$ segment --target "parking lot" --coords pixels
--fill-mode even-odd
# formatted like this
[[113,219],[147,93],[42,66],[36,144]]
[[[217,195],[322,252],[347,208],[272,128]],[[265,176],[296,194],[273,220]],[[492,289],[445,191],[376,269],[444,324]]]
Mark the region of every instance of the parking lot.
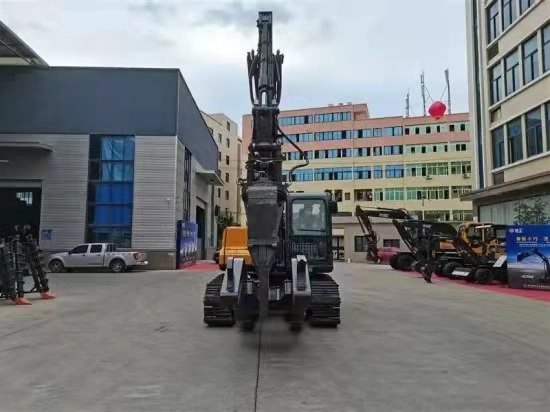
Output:
[[550,303],[480,290],[437,280],[431,285],[416,277],[383,268],[357,264],[338,264],[334,277],[340,283],[342,296],[342,323],[338,329],[304,329],[300,335],[291,335],[282,321],[274,319],[263,325],[260,347],[259,331],[245,335],[237,329],[207,329],[202,322],[202,299],[204,284],[218,272],[185,271],[124,273],[74,273],[51,275],[51,281],[57,300],[36,302],[27,308],[0,304],[0,410],[53,412],[190,411],[247,411],[371,411],[375,412],[426,411],[532,412],[550,410]]

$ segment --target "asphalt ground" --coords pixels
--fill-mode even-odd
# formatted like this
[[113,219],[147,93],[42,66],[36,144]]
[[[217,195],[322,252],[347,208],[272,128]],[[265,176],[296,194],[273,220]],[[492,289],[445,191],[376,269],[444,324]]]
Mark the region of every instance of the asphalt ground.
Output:
[[33,307],[0,305],[0,412],[125,412],[188,411],[192,412],[239,411],[283,412],[287,411],[452,412],[529,412],[550,410],[550,303],[480,290],[449,282],[425,283],[422,279],[383,268],[356,264],[338,264],[333,277],[342,285],[342,323],[338,329],[313,329],[306,326],[299,336],[291,334],[282,320],[272,319],[250,335],[235,328],[206,328],[202,322],[202,299],[204,284],[218,272],[185,271],[126,273],[76,273],[51,275],[51,283],[58,298],[52,301],[33,300]]

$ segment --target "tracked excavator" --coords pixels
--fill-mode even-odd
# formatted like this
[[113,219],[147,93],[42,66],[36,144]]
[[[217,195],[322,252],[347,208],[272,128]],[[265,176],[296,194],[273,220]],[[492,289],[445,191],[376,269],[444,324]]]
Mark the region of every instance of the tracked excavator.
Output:
[[246,264],[244,256],[226,256],[226,271],[207,283],[204,299],[204,322],[210,326],[232,326],[237,323],[245,331],[251,331],[257,323],[261,324],[270,315],[281,315],[288,322],[290,330],[299,331],[306,320],[313,326],[337,326],[340,322],[340,302],[339,287],[329,274],[333,271],[332,236],[332,214],[337,212],[337,204],[325,193],[292,193],[283,179],[282,167],[283,161],[281,146],[284,138],[299,151],[305,162],[295,166],[289,172],[290,184],[295,170],[308,164],[307,155],[279,128],[278,119],[282,85],[282,67],[284,56],[278,51],[273,54],[272,27],[272,12],[259,12],[257,23],[259,38],[257,53],[249,52],[247,56],[250,98],[252,103],[252,137],[248,149],[248,158],[246,164],[246,179],[241,181],[242,195],[247,217],[247,242],[252,264]]
[[[496,280],[503,284],[507,283],[507,274],[506,265],[500,263],[499,258],[493,253],[479,254],[464,237],[459,234],[459,231],[450,224],[445,222],[434,222],[429,229],[427,234],[429,249],[433,252],[426,255],[422,265],[417,269],[422,273],[424,277],[431,277],[432,272],[442,276],[458,279],[463,279],[470,283],[489,284]],[[435,252],[441,242],[452,243],[455,249],[455,254],[439,254]]]
[[[399,252],[390,258],[389,264],[393,269],[407,271],[413,269],[418,262],[424,259],[426,232],[433,222],[417,220],[412,217],[406,209],[396,209],[376,207],[363,207],[357,204],[355,213],[367,242],[367,261],[376,263],[380,263],[378,246],[379,236],[374,230],[370,218],[377,218],[390,219],[396,228],[401,238],[409,250],[405,252]],[[452,243],[441,242],[436,253],[446,253],[453,254],[454,248]]]

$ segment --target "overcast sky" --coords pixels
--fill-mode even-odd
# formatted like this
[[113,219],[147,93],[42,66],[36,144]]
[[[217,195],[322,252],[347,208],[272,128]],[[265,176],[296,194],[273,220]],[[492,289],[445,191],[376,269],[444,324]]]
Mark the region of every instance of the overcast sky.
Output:
[[242,115],[250,112],[246,66],[246,53],[257,45],[256,17],[259,10],[272,10],[274,14],[274,43],[285,54],[282,110],[340,102],[369,103],[371,117],[405,114],[405,95],[410,88],[413,116],[422,114],[419,74],[425,70],[427,90],[434,100],[440,99],[445,88],[444,69],[450,69],[453,112],[467,111],[467,89],[464,0],[294,0],[269,1],[223,0],[0,0],[0,18],[51,65],[174,67],[180,69],[201,109],[207,112],[224,112],[240,124]]

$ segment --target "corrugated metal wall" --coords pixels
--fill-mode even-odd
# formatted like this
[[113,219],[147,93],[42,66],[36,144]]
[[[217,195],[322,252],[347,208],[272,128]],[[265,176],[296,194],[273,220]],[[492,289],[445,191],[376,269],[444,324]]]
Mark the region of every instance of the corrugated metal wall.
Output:
[[136,140],[134,182],[134,197],[133,220],[132,247],[137,248],[145,248],[149,250],[160,250],[175,249],[176,219],[175,215],[176,205],[176,172],[177,136],[137,136]]
[[20,135],[16,136],[0,135],[0,142],[40,142],[54,146],[54,150],[48,153],[44,152],[39,153],[28,150],[10,150],[2,149],[2,158],[10,161],[0,165],[0,186],[2,181],[21,181],[23,187],[25,182],[34,179],[39,183],[43,178],[42,187],[41,229],[52,229],[52,240],[40,240],[41,247],[46,251],[54,249],[69,249],[84,241],[85,233],[88,172],[88,153],[89,137],[80,135],[60,136],[52,136]]

